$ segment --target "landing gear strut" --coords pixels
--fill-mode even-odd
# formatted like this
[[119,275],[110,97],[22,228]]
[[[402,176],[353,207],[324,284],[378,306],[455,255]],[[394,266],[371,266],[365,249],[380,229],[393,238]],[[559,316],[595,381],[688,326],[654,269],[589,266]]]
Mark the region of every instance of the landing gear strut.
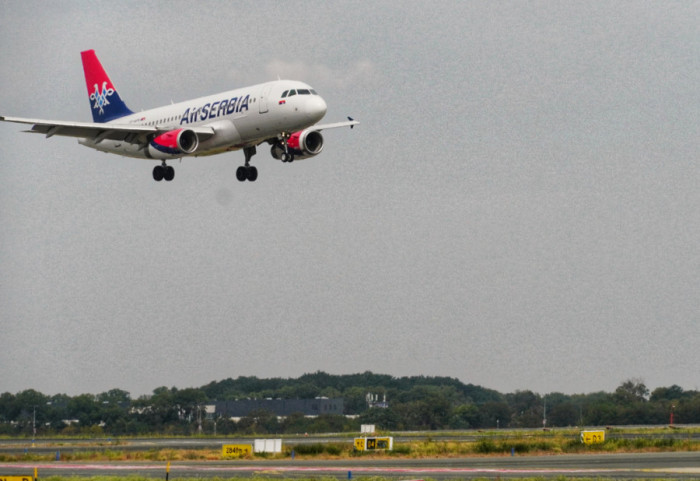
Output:
[[257,180],[258,174],[257,168],[250,165],[250,160],[252,156],[256,154],[256,146],[248,147],[243,149],[245,157],[245,165],[238,168],[236,172],[236,176],[238,180],[242,182],[247,180],[253,182]]
[[164,180],[169,182],[174,179],[175,172],[173,167],[167,165],[164,159],[162,165],[154,167],[153,172],[153,180],[158,181]]
[[288,144],[288,139],[292,136],[288,132],[284,132],[279,135],[280,142],[282,147],[283,151],[279,159],[283,162],[293,162],[294,158],[294,154],[289,151]]

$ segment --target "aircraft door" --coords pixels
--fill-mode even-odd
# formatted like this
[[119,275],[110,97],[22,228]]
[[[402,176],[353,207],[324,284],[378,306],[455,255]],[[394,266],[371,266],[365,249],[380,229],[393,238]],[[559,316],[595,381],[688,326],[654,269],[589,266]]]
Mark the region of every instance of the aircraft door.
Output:
[[268,84],[263,86],[259,104],[259,113],[263,114],[268,112],[268,99],[273,84]]

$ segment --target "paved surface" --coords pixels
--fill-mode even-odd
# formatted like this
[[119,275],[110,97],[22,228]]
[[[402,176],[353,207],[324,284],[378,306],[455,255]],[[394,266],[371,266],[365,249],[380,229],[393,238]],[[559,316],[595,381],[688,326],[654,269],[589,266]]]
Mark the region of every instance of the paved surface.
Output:
[[[405,479],[428,477],[436,479],[467,479],[475,477],[513,478],[539,476],[548,477],[564,476],[579,477],[610,477],[618,479],[668,478],[681,479],[700,479],[700,452],[650,453],[626,454],[494,457],[447,459],[394,459],[370,460],[366,459],[334,460],[241,460],[206,462],[173,462],[170,466],[170,481],[184,477],[214,477],[267,476],[280,478],[330,476],[347,480],[349,471],[353,478],[365,476],[386,476]],[[128,475],[140,475],[158,478],[165,478],[167,462],[68,463],[54,462],[50,463],[0,463],[0,475],[10,475],[33,474],[34,468],[38,468],[40,477],[55,475],[67,476]]]

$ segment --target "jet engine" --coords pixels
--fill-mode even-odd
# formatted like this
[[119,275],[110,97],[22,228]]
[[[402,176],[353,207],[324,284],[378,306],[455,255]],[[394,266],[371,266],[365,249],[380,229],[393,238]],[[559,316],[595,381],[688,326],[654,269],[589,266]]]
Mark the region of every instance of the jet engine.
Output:
[[197,149],[199,142],[196,133],[188,129],[176,129],[159,135],[149,142],[149,153],[152,158],[162,159],[169,158],[192,153]]
[[[304,159],[318,155],[322,151],[324,142],[323,137],[319,131],[311,128],[293,133],[289,138],[287,142],[288,148],[288,152],[292,154],[294,159]],[[271,155],[278,160],[282,160],[282,156],[284,152],[284,147],[279,141],[271,147]]]

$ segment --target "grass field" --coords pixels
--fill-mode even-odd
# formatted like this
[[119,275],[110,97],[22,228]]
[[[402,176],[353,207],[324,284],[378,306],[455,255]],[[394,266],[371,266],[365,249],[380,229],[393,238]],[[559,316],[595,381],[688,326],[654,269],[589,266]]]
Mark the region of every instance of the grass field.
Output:
[[[408,458],[519,455],[535,455],[681,451],[700,451],[700,440],[690,435],[700,433],[700,428],[680,430],[655,428],[626,430],[608,428],[605,443],[586,445],[580,442],[578,429],[553,430],[470,432],[470,436],[476,436],[476,441],[445,441],[430,438],[438,433],[417,433],[408,437],[409,441],[395,443],[393,451],[363,452],[354,452],[351,435],[344,441],[303,444],[295,444],[291,441],[285,443],[281,454],[251,455],[249,459],[257,457],[280,459],[291,457],[293,451],[296,458],[333,459],[357,457],[388,458],[404,457]],[[61,453],[62,443],[51,444],[41,443],[45,447],[50,446],[60,453],[60,461],[196,461],[219,460],[223,457],[220,449],[152,449],[134,450],[125,448],[132,440],[128,438],[119,438],[106,443],[104,439],[93,441],[87,438],[74,440],[80,446],[85,446],[85,451],[74,448]],[[53,461],[56,457],[55,453],[36,453],[26,446],[27,440],[17,439],[17,452],[6,451],[0,454],[0,462]],[[457,437],[460,433],[448,433]],[[227,439],[221,438],[222,445]]]

